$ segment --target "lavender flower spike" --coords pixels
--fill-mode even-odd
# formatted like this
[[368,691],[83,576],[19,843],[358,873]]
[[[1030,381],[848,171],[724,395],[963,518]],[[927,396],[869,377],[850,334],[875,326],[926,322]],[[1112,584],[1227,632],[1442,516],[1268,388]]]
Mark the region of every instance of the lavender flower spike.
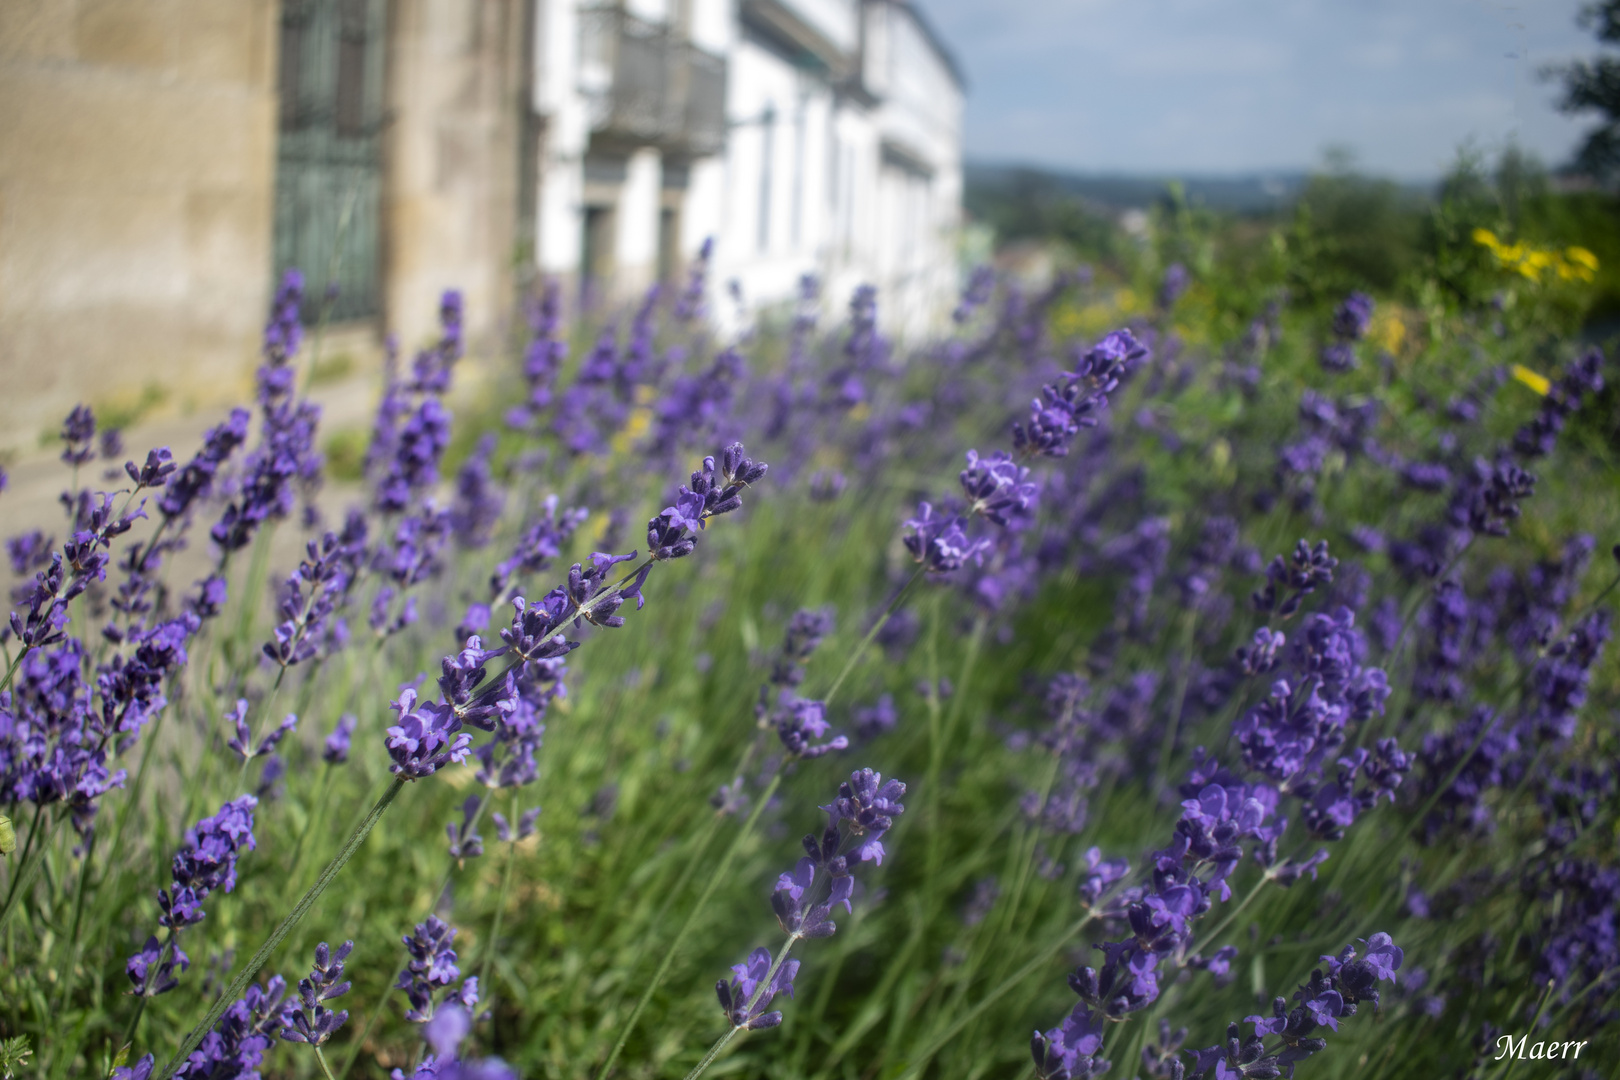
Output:
[[681,487],[674,504],[648,522],[647,537],[651,558],[661,561],[681,558],[691,554],[696,546],[698,532],[705,528],[708,519],[740,509],[742,491],[766,476],[768,465],[746,457],[742,443],[733,443],[723,451],[718,466],[715,457],[705,457],[700,470],[691,474],[689,487]]
[[323,760],[332,765],[347,763],[351,746],[352,736],[358,722],[354,714],[346,712],[340,719],[335,729],[325,740],[322,755]]
[[431,914],[425,922],[416,926],[414,933],[403,938],[410,959],[397,984],[398,988],[406,990],[411,1006],[405,1018],[416,1023],[426,1023],[432,1019],[439,1005],[455,1002],[470,1010],[478,1001],[477,977],[468,977],[455,991],[449,988],[460,976],[456,952],[452,945],[457,930]]
[[[1199,1051],[1183,1051],[1195,1060],[1184,1072],[1189,1078],[1268,1078],[1293,1074],[1296,1064],[1326,1049],[1327,1041],[1316,1033],[1320,1026],[1337,1033],[1339,1020],[1356,1014],[1361,1003],[1379,1007],[1378,980],[1393,980],[1403,958],[1402,950],[1394,945],[1388,934],[1378,933],[1365,941],[1370,953],[1365,960],[1357,960],[1354,946],[1347,946],[1337,957],[1323,956],[1324,968],[1317,968],[1293,996],[1298,1005],[1290,1010],[1286,998],[1274,998],[1271,1016],[1251,1015],[1244,1022],[1254,1025],[1250,1037],[1242,1040],[1237,1022],[1228,1026],[1226,1044]],[[1267,1046],[1266,1039],[1277,1035],[1279,1042]]]
[[[744,963],[731,967],[736,976],[728,983],[725,979],[716,983],[716,992],[721,1005],[733,1027],[761,1030],[781,1025],[783,1017],[780,1011],[764,1012],[772,1000],[778,993],[786,993],[791,999],[794,995],[792,983],[800,967],[799,961],[789,959],[771,976],[772,956],[766,948],[755,948]],[[769,986],[753,1001],[756,991],[767,977],[771,977]]]
[[419,702],[415,690],[406,687],[392,707],[399,715],[399,723],[387,729],[387,746],[394,763],[390,767],[392,772],[408,780],[415,780],[430,776],[448,763],[465,761],[472,740],[470,735],[460,731],[463,722],[451,707],[443,703]]
[[840,786],[838,798],[824,808],[830,821],[820,836],[806,835],[802,844],[808,855],[779,877],[771,902],[779,924],[790,940],[774,960],[765,948],[755,949],[744,964],[733,966],[734,980],[717,982],[715,991],[730,1026],[717,1048],[741,1031],[775,1027],[782,1022],[781,1012],[764,1012],[774,996],[782,991],[792,996],[792,984],[800,963],[786,959],[787,950],[800,939],[831,937],[837,929],[830,916],[837,907],[852,912],[853,869],[865,860],[880,864],[884,853],[880,839],[904,808],[898,801],[905,793],[905,785],[897,780],[883,781],[880,774],[862,768]]
[[344,962],[354,946],[353,940],[344,942],[334,955],[324,941],[315,949],[315,963],[310,975],[298,983],[300,1005],[291,1008],[289,1024],[280,1034],[283,1040],[318,1046],[323,1045],[348,1019],[348,1010],[330,1010],[323,1003],[347,993],[351,985],[349,981],[342,981]]
[[253,795],[245,795],[224,804],[217,814],[199,821],[196,827],[187,831],[184,844],[174,857],[172,866],[173,892],[164,889],[160,894],[161,924],[175,930],[200,922],[204,916],[201,903],[215,889],[231,892],[236,882],[235,869],[240,852],[255,848],[253,810],[258,801]]
[[286,1023],[285,980],[279,975],[271,977],[264,986],[250,985],[244,997],[230,1006],[213,1029],[173,1074],[181,1080],[212,1080],[217,1077],[258,1077],[257,1069]]

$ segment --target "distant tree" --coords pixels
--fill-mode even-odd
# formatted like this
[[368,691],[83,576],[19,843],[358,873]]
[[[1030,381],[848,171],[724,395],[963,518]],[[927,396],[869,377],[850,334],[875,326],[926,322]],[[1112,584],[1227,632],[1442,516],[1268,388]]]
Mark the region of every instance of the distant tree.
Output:
[[[1574,159],[1576,168],[1603,182],[1610,182],[1620,170],[1620,56],[1602,55],[1591,60],[1580,60],[1547,68],[1543,74],[1563,83],[1563,94],[1558,104],[1561,111],[1568,113],[1597,112],[1601,118],[1600,125],[1588,132]],[[1578,23],[1594,32],[1599,42],[1612,47],[1620,47],[1620,0],[1603,0],[1583,8]]]
[[1353,154],[1342,148],[1331,148],[1325,155],[1324,168],[1311,176],[1294,207],[1291,242],[1297,255],[1292,285],[1297,296],[1306,303],[1336,303],[1351,289],[1366,287],[1385,294],[1395,290],[1413,269],[1417,256],[1417,234],[1426,203],[1420,194],[1391,181],[1357,171]]

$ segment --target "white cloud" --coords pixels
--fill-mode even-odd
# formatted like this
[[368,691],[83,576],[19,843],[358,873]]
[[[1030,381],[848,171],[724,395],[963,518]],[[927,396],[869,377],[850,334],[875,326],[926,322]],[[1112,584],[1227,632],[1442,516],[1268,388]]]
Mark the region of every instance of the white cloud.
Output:
[[1434,175],[1466,139],[1496,146],[1511,135],[1547,159],[1566,157],[1583,126],[1552,109],[1553,89],[1536,80],[1538,67],[1550,60],[1594,52],[1594,43],[1573,21],[1582,0],[1506,3],[1495,0],[1256,0],[918,0],[959,54],[972,80],[967,129],[970,155],[1043,161],[1096,170],[1246,170],[1310,165],[1325,145],[1349,143],[1367,166],[1406,176]]

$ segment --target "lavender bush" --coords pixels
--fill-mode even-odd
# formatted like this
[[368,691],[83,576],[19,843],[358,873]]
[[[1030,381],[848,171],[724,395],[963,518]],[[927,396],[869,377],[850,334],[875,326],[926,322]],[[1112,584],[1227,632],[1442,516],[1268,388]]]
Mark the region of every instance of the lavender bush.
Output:
[[[570,325],[564,295],[545,285],[511,354],[466,342],[462,297],[444,294],[438,334],[386,371],[359,480],[325,477],[302,280],[289,274],[270,308],[253,406],[223,412],[198,447],[137,447],[112,481],[90,463],[124,456],[85,404],[63,422],[63,520],[29,523],[6,541],[13,579],[0,700],[0,1055],[49,1077],[496,1076],[1084,1077],[1477,1076],[1494,1067],[1500,1038],[1590,1046],[1537,1068],[1597,1076],[1613,1058],[1620,957],[1613,607],[1620,555],[1611,367],[1604,350],[1570,340],[1569,305],[1499,299],[1544,286],[1501,266],[1489,293],[1452,288],[1422,312],[1366,293],[1288,294],[1289,266],[1235,285],[1179,257],[1173,230],[1135,266],[1064,275],[1039,295],[983,270],[968,277],[946,341],[897,344],[884,336],[880,295],[860,289],[843,323],[818,318],[821,288],[810,279],[781,334],[767,321],[730,340],[704,323],[708,249],[680,284],[591,325]],[[457,386],[469,350],[501,371],[488,395]],[[1127,275],[1152,308],[1120,302]]]

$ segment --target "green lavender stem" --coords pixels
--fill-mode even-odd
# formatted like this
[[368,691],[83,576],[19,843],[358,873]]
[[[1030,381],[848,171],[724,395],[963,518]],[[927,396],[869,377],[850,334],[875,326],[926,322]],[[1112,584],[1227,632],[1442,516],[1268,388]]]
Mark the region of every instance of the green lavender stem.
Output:
[[[692,907],[631,1014],[623,1026],[613,1048],[597,1076],[598,1080],[605,1080],[649,1002],[667,974],[674,959],[720,882],[726,879],[732,862],[780,784],[781,776],[779,772],[770,782],[757,800],[754,808],[710,877],[703,893]],[[712,1061],[721,1045],[705,1061],[694,1077]]]
[[1153,794],[1156,801],[1168,786],[1169,767],[1179,732],[1180,722],[1192,670],[1194,637],[1197,624],[1197,608],[1190,608],[1186,614],[1181,651],[1181,665],[1172,701],[1172,710],[1169,716],[1154,775]]
[[323,828],[329,803],[332,775],[337,766],[328,763],[323,772],[315,802],[308,818],[295,843],[288,878],[293,881],[297,880],[298,873],[302,868],[304,853],[309,836]]
[[58,996],[58,1013],[66,1004],[70,994],[83,943],[79,936],[88,881],[91,875],[93,859],[98,834],[92,830],[86,844],[76,891],[74,910],[68,941],[72,943],[69,960],[64,970],[60,973],[61,989]]
[[892,599],[882,615],[873,625],[857,647],[851,654],[840,673],[823,699],[824,705],[829,705],[864,653],[916,583],[925,573],[925,567],[919,567]]
[[315,1044],[314,1049],[317,1060],[321,1067],[324,1076],[329,1080],[336,1080],[320,1046]]
[[9,687],[14,677],[14,673],[33,647],[25,645],[9,665],[3,679],[0,683],[0,693]]
[[[279,670],[261,713],[262,718],[269,721],[266,733],[274,728],[273,710],[280,692],[287,669],[284,665]],[[256,755],[254,751],[258,744],[250,729],[249,737],[250,741],[243,751],[244,755],[237,782],[239,787],[246,776],[249,768]]]
[[[339,1076],[346,1075],[353,1065],[375,1026],[380,1019],[389,997],[397,986],[398,980],[406,965],[404,961],[398,965],[368,1017],[365,1025],[358,1038],[352,1041],[349,1051],[338,1071]],[[442,897],[449,884],[455,868],[453,863],[444,872],[432,894],[434,904]],[[475,832],[491,800],[487,794],[480,799],[468,829],[469,833]]]
[[919,1075],[935,1054],[971,1023],[1013,988],[1026,982],[1028,978],[1055,956],[1093,920],[1094,915],[1088,912],[1044,950],[978,1000],[976,1004],[961,1016],[929,1044],[915,1057],[900,1080],[908,1080]]
[[377,822],[403,789],[406,781],[403,777],[396,777],[310,888],[286,916],[218,999],[200,1024],[193,1029],[159,1074],[160,1080],[167,1080],[214,1026],[223,1014],[240,996],[274,950],[302,919],[363,843]]
[[[751,1016],[757,1004],[768,991],[791,950],[800,938],[800,934],[792,934],[777,953],[770,968],[749,999],[744,1010],[744,1016]],[[685,1080],[697,1080],[720,1055],[739,1032],[747,1030],[746,1023],[733,1026],[718,1039],[698,1065],[688,1074]]]
[[38,806],[23,850],[7,895],[4,908],[0,910],[0,932],[4,929],[35,881],[42,866],[41,850],[44,841],[36,849],[35,842],[41,832],[42,822],[47,835],[51,830],[52,822],[44,821],[48,816],[44,806]]
[[512,838],[507,845],[507,854],[498,901],[492,924],[490,939],[485,949],[478,979],[480,989],[485,996],[486,1005],[492,1004],[493,996],[489,982],[490,965],[497,948],[504,911],[508,899],[516,856],[517,840],[515,831],[519,817],[517,792],[512,795],[510,826],[514,831],[510,834]]

